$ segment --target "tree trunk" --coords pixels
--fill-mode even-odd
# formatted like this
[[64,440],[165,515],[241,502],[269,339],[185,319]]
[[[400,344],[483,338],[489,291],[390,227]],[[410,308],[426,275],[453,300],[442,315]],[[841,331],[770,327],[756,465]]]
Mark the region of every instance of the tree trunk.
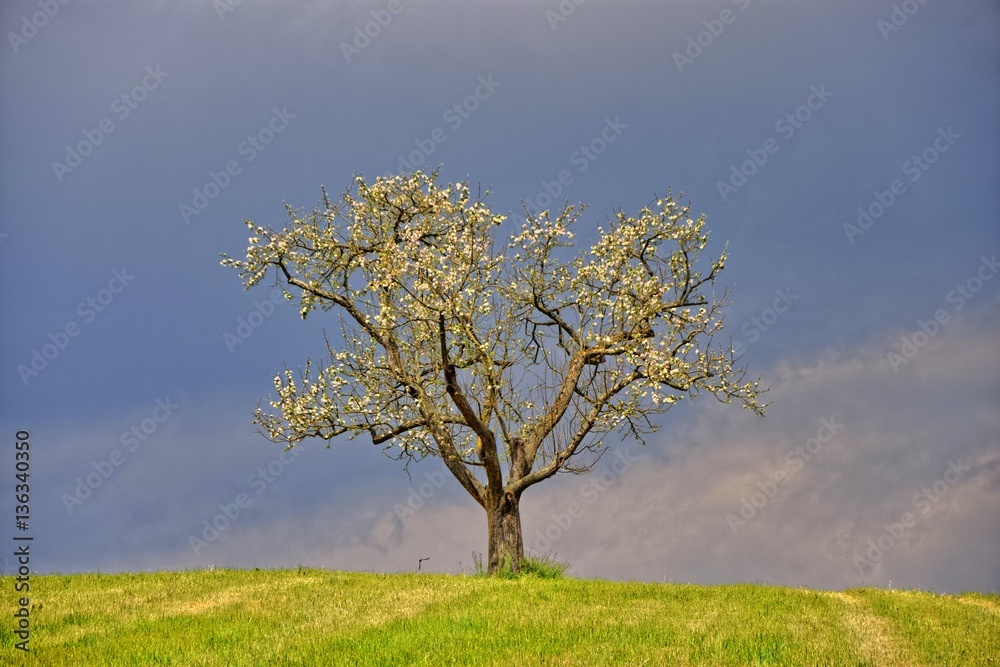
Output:
[[524,556],[521,519],[519,509],[519,496],[502,492],[501,497],[487,505],[488,539],[488,574],[494,575],[507,571],[519,574]]

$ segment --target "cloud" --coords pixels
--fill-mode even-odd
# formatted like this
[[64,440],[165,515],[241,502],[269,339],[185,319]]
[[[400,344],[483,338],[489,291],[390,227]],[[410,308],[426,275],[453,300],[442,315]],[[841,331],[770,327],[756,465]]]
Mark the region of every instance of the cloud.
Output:
[[[999,588],[1000,543],[992,529],[1000,496],[998,451],[996,308],[994,304],[953,323],[952,328],[935,338],[897,374],[885,359],[896,340],[827,357],[807,365],[783,364],[766,376],[774,377],[769,416],[758,422],[708,405],[689,428],[661,443],[671,456],[652,451],[608,491],[606,500],[582,517],[553,546],[583,573],[598,576],[707,582],[746,580],[834,588],[871,584],[955,590]],[[528,532],[554,524],[553,513],[565,512],[566,494],[546,493],[536,500]],[[883,534],[909,512],[914,518],[900,536]],[[869,539],[882,549],[869,558]],[[833,435],[823,422],[840,426]],[[855,555],[871,562],[859,568]]]
[[[881,340],[855,350],[829,354],[807,365],[782,364],[764,375],[772,380],[769,415],[764,419],[705,400],[672,430],[671,419],[647,449],[633,443],[618,443],[591,475],[562,477],[529,490],[522,500],[526,547],[568,560],[577,576],[700,582],[754,581],[825,588],[883,585],[952,591],[1000,589],[1000,545],[993,527],[1000,494],[1000,455],[997,450],[998,313],[995,302],[956,318],[896,373],[886,359],[899,340]],[[417,465],[409,482],[389,464],[357,474],[371,464],[365,447],[353,442],[342,451],[317,451],[309,466],[292,469],[196,556],[187,542],[222,505],[248,489],[241,478],[278,455],[264,451],[251,462],[233,462],[231,450],[207,455],[188,485],[198,503],[165,492],[154,473],[143,469],[123,483],[129,503],[104,505],[99,520],[112,519],[114,528],[95,521],[80,550],[55,561],[62,569],[77,565],[161,568],[220,566],[256,567],[306,565],[352,570],[411,571],[425,557],[424,569],[454,572],[472,567],[472,552],[485,550],[485,516],[431,460]],[[149,462],[173,480],[187,450],[182,447]],[[310,468],[337,465],[336,486],[354,476],[364,482],[329,493],[329,467],[310,477]],[[127,535],[125,558],[98,550],[112,535]],[[209,485],[230,477],[238,481],[210,495]],[[68,525],[58,533],[64,541],[75,531]]]

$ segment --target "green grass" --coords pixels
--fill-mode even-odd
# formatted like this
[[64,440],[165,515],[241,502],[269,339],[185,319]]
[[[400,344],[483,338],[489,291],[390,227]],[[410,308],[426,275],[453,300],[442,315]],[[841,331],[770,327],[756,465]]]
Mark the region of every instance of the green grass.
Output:
[[51,575],[32,576],[32,653],[26,656],[12,646],[13,578],[0,578],[7,602],[0,627],[0,664],[77,665],[401,665],[795,665],[907,666],[1000,665],[1000,595],[965,594],[956,596],[910,591],[859,590],[827,592],[746,584],[720,586],[626,583],[561,578],[549,572],[509,579],[457,575],[348,573],[305,569],[270,571],[215,570],[172,573]]

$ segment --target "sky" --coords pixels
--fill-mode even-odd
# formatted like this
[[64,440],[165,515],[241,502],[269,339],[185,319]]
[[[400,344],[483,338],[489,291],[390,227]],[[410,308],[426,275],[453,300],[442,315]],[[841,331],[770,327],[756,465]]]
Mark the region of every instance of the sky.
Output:
[[14,536],[15,439],[29,432],[32,565],[39,573],[306,565],[345,570],[405,571],[467,572],[486,547],[485,514],[433,459],[404,469],[363,441],[306,442],[287,454],[255,432],[250,412],[272,393],[274,372],[324,354],[322,316],[301,321],[293,303],[273,303],[270,283],[245,292],[235,271],[219,266],[220,252],[240,256],[248,240],[243,218],[281,228],[286,204],[307,209],[353,182],[420,166],[483,188],[512,231],[523,222],[522,203],[532,209],[567,200],[588,204],[579,237],[589,243],[614,210],[635,211],[669,190],[706,217],[712,255],[730,249],[720,285],[733,288],[725,328],[752,375],[771,388],[765,418],[703,398],[672,408],[646,446],[617,439],[591,476],[563,475],[526,491],[521,503],[526,548],[567,561],[574,576],[709,584],[745,581],[833,589],[861,586],[1000,592],[1000,140],[1000,10],[991,0],[814,3],[779,0],[461,2],[406,0],[325,3],[300,0],[10,1],[0,9],[0,370],[4,533]]

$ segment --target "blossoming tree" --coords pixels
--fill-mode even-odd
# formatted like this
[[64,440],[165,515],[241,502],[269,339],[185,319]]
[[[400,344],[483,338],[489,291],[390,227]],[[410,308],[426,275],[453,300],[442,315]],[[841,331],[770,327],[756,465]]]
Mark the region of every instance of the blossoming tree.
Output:
[[524,490],[561,472],[589,471],[605,447],[602,437],[613,432],[640,438],[656,430],[655,418],[684,397],[706,393],[763,415],[757,382],[746,382],[730,345],[713,347],[713,336],[721,330],[724,298],[708,293],[726,259],[698,262],[708,240],[703,221],[669,196],[631,216],[617,212],[592,246],[573,256],[573,228],[583,208],[568,205],[557,213],[526,214],[523,226],[501,247],[495,237],[505,218],[485,205],[486,194],[474,197],[467,183],[440,185],[436,174],[419,172],[367,181],[362,178],[335,203],[324,193],[319,207],[304,216],[289,207],[287,226],[280,231],[245,221],[253,232],[244,261],[223,256],[222,264],[238,269],[247,289],[272,272],[290,300],[298,297],[303,319],[317,309],[338,312],[341,336],[324,363],[307,362],[299,375],[288,370],[274,378],[276,394],[269,411],[258,408],[254,421],[268,438],[291,448],[308,438],[365,437],[398,459],[437,457],[486,513],[488,532],[488,571],[519,570],[524,556],[519,503]]

